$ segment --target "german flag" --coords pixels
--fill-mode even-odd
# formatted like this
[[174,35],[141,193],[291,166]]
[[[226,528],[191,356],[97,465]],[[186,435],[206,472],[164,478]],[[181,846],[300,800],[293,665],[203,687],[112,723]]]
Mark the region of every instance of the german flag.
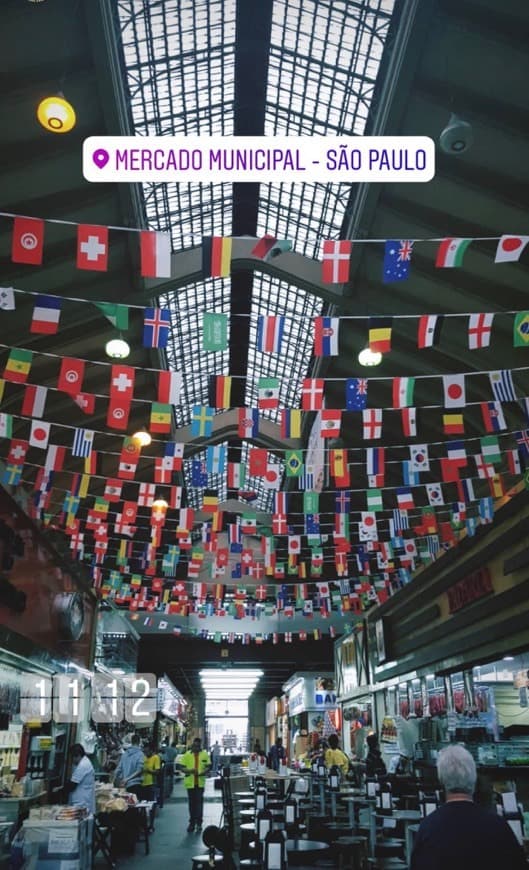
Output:
[[391,349],[392,318],[369,318],[369,347],[372,352],[388,353]]
[[169,433],[171,429],[171,405],[162,403],[152,403],[149,428],[152,433]]
[[202,246],[202,265],[203,277],[228,277],[230,274],[231,263],[232,241],[232,237],[203,237]]
[[443,429],[445,434],[464,434],[464,422],[462,414],[443,414]]
[[231,376],[211,376],[210,381],[209,400],[211,405],[217,409],[229,409],[231,406],[231,394],[232,380]]

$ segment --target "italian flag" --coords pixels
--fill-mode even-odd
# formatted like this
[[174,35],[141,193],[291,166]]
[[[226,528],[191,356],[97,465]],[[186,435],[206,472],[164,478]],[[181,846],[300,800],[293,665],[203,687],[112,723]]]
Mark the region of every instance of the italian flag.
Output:
[[140,232],[141,275],[144,277],[159,278],[167,278],[171,277],[171,238],[169,233],[149,231]]
[[447,238],[442,241],[437,252],[436,261],[435,265],[439,268],[450,267],[458,267],[462,265],[463,258],[466,251],[473,239]]

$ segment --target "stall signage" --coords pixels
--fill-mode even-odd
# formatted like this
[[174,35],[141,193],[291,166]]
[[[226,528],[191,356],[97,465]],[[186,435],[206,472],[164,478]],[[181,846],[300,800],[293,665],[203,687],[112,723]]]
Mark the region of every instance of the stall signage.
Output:
[[482,598],[494,592],[492,581],[488,568],[484,567],[474,572],[467,577],[457,583],[447,591],[449,606],[449,613],[454,613]]
[[295,715],[297,713],[306,709],[305,701],[305,697],[304,686],[302,685],[289,694],[289,711],[291,715]]

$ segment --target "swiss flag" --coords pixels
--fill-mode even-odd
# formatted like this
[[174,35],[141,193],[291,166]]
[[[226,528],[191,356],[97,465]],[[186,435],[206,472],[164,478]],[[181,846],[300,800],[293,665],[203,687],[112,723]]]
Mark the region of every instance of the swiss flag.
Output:
[[77,268],[82,269],[102,271],[106,271],[108,266],[108,227],[88,225],[78,225],[77,248]]
[[117,365],[113,365],[111,369],[110,394],[112,400],[126,401],[130,402],[133,396],[135,373],[135,369],[129,366]]
[[87,415],[92,415],[95,410],[95,395],[87,393],[81,392],[74,396],[74,400],[83,413]]
[[14,220],[12,242],[12,261],[16,263],[22,263],[34,265],[38,265],[42,264],[44,235],[44,221],[40,219],[20,217],[16,217]]

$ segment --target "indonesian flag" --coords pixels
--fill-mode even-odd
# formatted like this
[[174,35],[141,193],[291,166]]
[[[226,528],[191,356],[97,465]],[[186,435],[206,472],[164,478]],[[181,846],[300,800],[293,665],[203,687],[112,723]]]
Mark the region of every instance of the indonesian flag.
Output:
[[77,248],[77,267],[80,269],[103,271],[107,271],[108,261],[108,228],[102,226],[78,225]]
[[529,236],[516,236],[504,235],[500,238],[495,257],[495,263],[504,262],[513,262],[519,259],[529,240]]
[[323,244],[322,267],[322,281],[325,283],[346,283],[349,279],[350,263],[352,248],[352,242],[348,240],[324,240]]
[[437,253],[435,265],[437,268],[458,267],[462,265],[464,255],[468,247],[473,239],[447,238],[440,243]]
[[84,361],[73,358],[63,358],[61,364],[59,376],[57,384],[58,389],[69,394],[73,397],[77,396],[80,392],[84,378],[85,366]]
[[182,383],[182,376],[180,372],[166,371],[160,371],[158,378],[158,387],[157,400],[159,403],[176,405],[180,404],[180,395]]
[[151,231],[145,231],[140,233],[140,242],[141,274],[144,277],[159,278],[167,278],[171,277],[171,240],[170,233]]

